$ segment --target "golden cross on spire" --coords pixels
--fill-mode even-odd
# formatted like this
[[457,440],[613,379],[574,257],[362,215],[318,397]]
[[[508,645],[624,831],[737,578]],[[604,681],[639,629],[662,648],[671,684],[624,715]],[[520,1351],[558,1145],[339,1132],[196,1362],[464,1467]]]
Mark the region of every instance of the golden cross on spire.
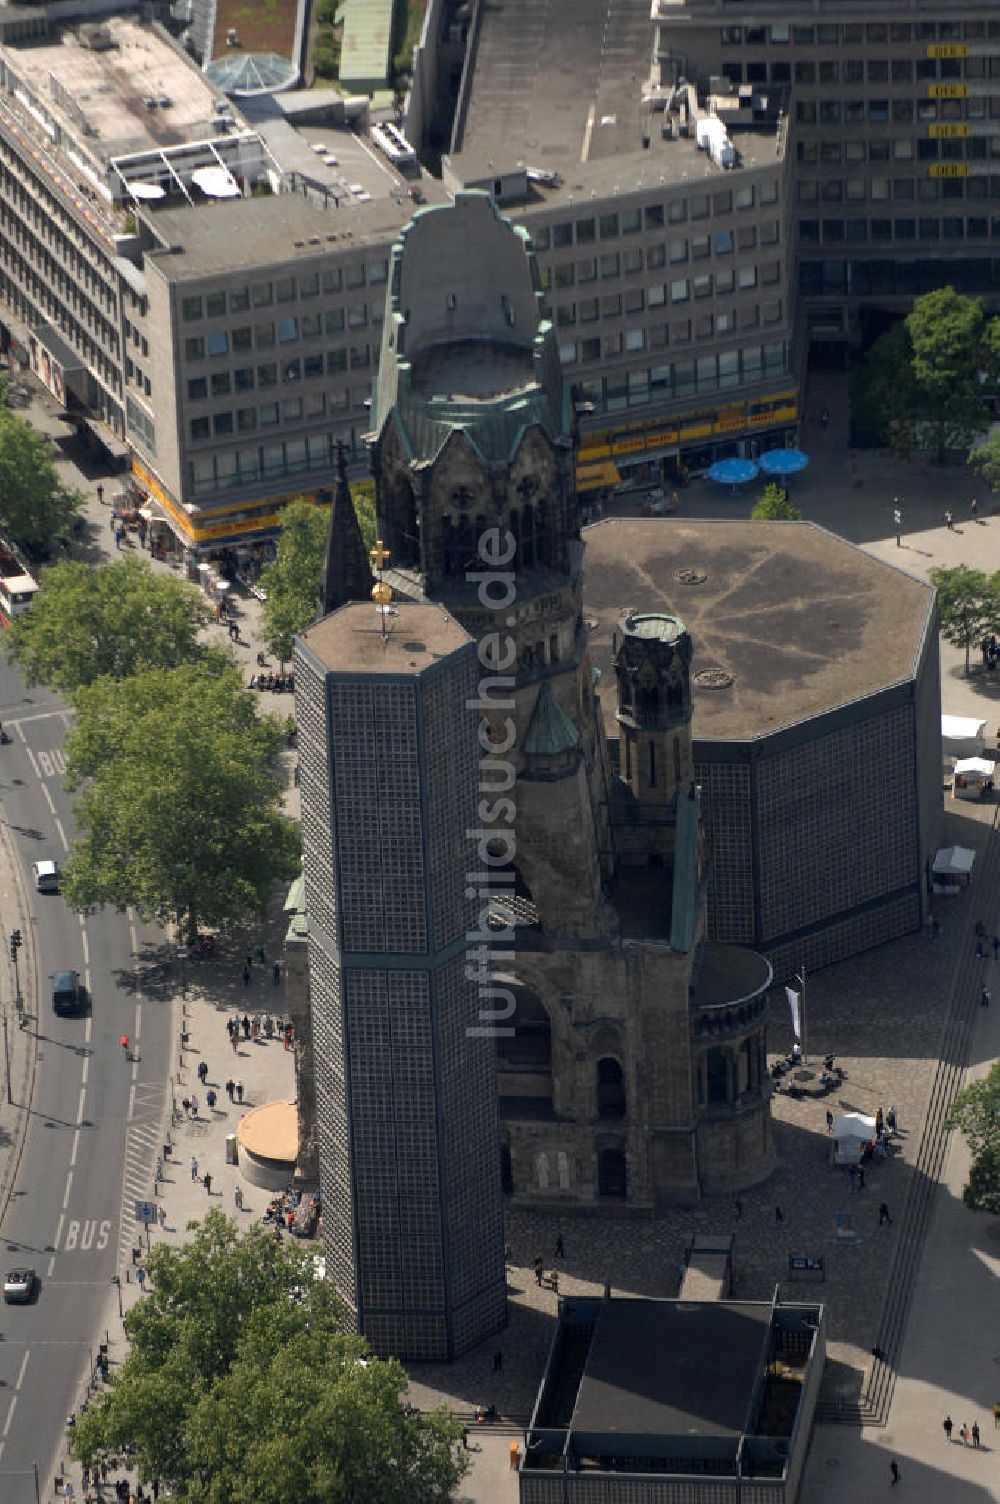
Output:
[[380,572],[385,566],[391,556],[390,552],[384,545],[382,539],[377,539],[375,545],[369,552],[370,558],[376,572]]

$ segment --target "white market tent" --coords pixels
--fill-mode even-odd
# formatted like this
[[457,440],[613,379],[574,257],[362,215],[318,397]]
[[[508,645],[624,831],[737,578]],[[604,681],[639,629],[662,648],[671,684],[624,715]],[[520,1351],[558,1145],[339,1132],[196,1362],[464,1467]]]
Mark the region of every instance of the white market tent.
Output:
[[876,1119],[859,1113],[850,1112],[834,1116],[832,1132],[832,1159],[835,1164],[847,1165],[859,1163],[865,1144],[876,1137]]
[[995,775],[996,763],[980,757],[970,757],[956,762],[954,770],[956,775],[964,774],[970,776],[976,776],[991,778]]
[[986,736],[986,721],[974,718],[941,715],[941,726],[943,754],[958,757],[967,757],[974,756],[982,752]]
[[934,859],[932,870],[933,875],[939,877],[962,878],[969,879],[975,858],[975,850],[958,846],[940,848]]

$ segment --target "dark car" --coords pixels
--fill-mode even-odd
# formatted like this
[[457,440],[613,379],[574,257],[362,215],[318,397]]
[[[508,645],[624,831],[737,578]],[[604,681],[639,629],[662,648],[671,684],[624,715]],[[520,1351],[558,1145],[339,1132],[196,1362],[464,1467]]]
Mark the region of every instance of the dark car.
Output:
[[74,1016],[83,1013],[85,1008],[85,995],[76,970],[65,970],[54,975],[52,986],[52,999],[53,1009],[56,1014]]

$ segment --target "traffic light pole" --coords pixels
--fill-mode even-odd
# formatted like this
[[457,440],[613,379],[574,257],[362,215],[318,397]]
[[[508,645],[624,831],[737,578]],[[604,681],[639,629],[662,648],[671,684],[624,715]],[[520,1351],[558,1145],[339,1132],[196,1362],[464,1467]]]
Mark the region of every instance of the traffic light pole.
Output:
[[9,1106],[13,1104],[8,1037],[8,1020],[6,1006],[3,1007],[3,1032],[7,1101]]

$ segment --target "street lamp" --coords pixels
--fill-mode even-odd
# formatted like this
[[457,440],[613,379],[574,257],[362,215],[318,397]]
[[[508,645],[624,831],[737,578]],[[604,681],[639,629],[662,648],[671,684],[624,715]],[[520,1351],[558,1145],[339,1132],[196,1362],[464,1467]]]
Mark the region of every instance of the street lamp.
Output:
[[15,982],[15,1002],[19,1012],[21,1007],[22,1001],[19,977],[18,952],[24,942],[19,929],[14,929],[10,936],[10,955],[14,966]]
[[119,1312],[120,1318],[123,1318],[123,1302],[120,1276],[117,1274],[111,1275],[111,1282],[117,1289]]

